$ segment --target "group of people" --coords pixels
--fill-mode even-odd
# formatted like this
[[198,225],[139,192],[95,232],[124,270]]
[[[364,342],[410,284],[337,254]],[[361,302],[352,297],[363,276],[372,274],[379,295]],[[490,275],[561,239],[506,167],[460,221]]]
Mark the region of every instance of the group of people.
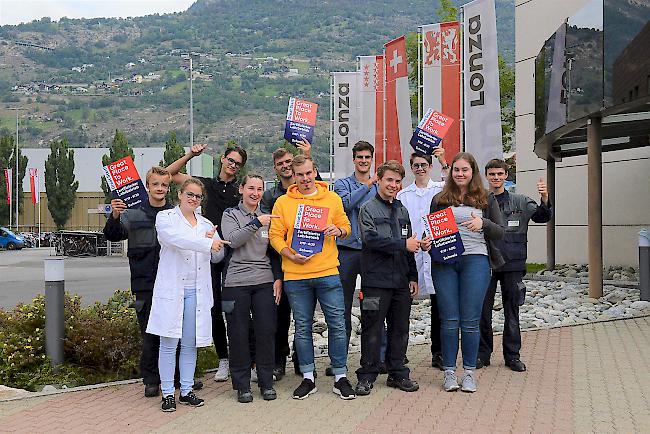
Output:
[[[162,389],[162,411],[176,410],[174,388],[180,388],[179,402],[192,406],[204,405],[194,392],[203,386],[194,376],[198,348],[214,344],[220,361],[214,380],[226,382],[230,376],[239,403],[252,402],[251,382],[257,382],[263,400],[277,399],[274,383],[285,377],[287,357],[292,353],[295,372],[303,377],[292,398],[304,399],[317,391],[312,332],[316,302],[320,305],[326,322],[330,365],[324,374],[335,377],[332,390],[344,400],[370,394],[379,375],[387,373],[386,385],[409,393],[420,389],[408,370],[407,349],[412,298],[426,296],[431,300],[431,366],[443,371],[443,389],[476,392],[475,370],[489,365],[493,349],[491,321],[496,285],[500,283],[505,313],[504,360],[514,372],[527,369],[520,359],[519,305],[523,304],[527,222],[545,222],[551,218],[551,206],[543,179],[537,185],[542,202],[504,190],[508,166],[501,160],[491,160],[485,169],[490,189],[485,189],[480,170],[472,154],[458,153],[448,165],[442,147],[432,155],[412,154],[409,162],[415,181],[404,188],[405,168],[398,161],[386,161],[372,173],[374,146],[362,140],[352,148],[354,173],[333,183],[333,188],[321,180],[307,141],[300,141],[296,157],[283,147],[273,152],[273,165],[279,181],[265,192],[263,177],[249,173],[237,182],[237,175],[248,159],[245,149],[230,146],[221,157],[221,170],[216,178],[195,178],[180,172],[187,162],[204,151],[207,145],[198,144],[168,168],[152,167],[145,177],[150,201],[129,210],[120,199],[115,199],[103,233],[112,241],[128,239],[132,290],[143,340],[140,367],[147,396],[159,396]],[[455,262],[437,263],[429,253],[433,240],[425,234],[422,216],[451,206],[465,251]],[[306,205],[322,211],[322,249],[308,257],[292,247],[297,215]],[[352,308],[357,293],[361,312],[361,359],[354,388],[348,378],[348,350],[352,328]],[[171,181],[180,185],[176,208],[165,200]],[[459,329],[464,372],[459,382],[456,374]],[[442,182],[432,181],[433,157],[440,163]],[[295,324],[293,352],[288,345],[291,314]],[[361,289],[357,292],[357,277],[361,277]]]

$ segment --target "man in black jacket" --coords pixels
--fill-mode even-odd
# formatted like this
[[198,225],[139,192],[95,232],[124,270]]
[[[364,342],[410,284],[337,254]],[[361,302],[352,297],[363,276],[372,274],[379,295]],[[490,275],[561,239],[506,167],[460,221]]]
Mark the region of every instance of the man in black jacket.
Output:
[[526,371],[526,366],[520,359],[521,339],[519,319],[519,306],[524,303],[525,289],[522,279],[526,271],[527,245],[527,232],[530,219],[537,223],[546,223],[551,219],[552,211],[546,184],[542,178],[537,182],[537,189],[542,199],[539,205],[532,199],[522,194],[510,193],[503,187],[508,176],[507,165],[503,160],[493,159],[488,162],[485,169],[490,188],[497,201],[505,223],[505,231],[504,238],[498,242],[498,246],[505,260],[505,264],[492,272],[492,277],[484,301],[480,323],[480,341],[476,369],[490,365],[490,359],[493,349],[492,312],[496,290],[497,281],[500,285],[505,319],[503,337],[503,352],[505,363],[512,371],[521,372]]
[[136,299],[134,304],[142,337],[142,349],[140,361],[140,370],[145,386],[145,396],[150,397],[158,396],[160,380],[158,368],[159,337],[145,332],[150,313],[154,284],[158,266],[160,249],[155,228],[156,216],[158,212],[173,207],[165,202],[171,180],[170,174],[166,169],[159,167],[153,167],[146,173],[146,184],[149,200],[142,203],[139,207],[128,209],[123,201],[118,198],[111,201],[112,211],[108,218],[103,231],[107,240],[114,242],[129,239],[128,254],[131,276],[131,290]]
[[387,349],[385,358],[388,374],[387,385],[408,392],[413,392],[419,389],[418,383],[409,378],[410,369],[403,364],[408,344],[411,300],[418,292],[418,276],[414,253],[423,248],[427,251],[430,247],[430,239],[418,240],[412,232],[408,211],[395,197],[401,186],[405,173],[403,166],[398,161],[386,161],[377,170],[377,195],[360,206],[359,223],[362,242],[361,261],[361,366],[356,372],[358,380],[355,390],[357,395],[368,395],[379,373],[380,361],[381,331],[387,319]]

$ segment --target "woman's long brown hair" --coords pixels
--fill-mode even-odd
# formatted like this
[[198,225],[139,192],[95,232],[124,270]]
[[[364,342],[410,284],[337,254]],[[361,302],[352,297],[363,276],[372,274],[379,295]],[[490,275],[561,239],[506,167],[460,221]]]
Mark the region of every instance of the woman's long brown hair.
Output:
[[[445,185],[438,197],[438,203],[442,205],[453,206],[458,206],[462,204],[474,207],[483,210],[487,209],[487,199],[488,193],[484,186],[478,165],[473,155],[465,152],[461,152],[454,157],[449,174],[446,179]],[[463,198],[460,189],[453,178],[453,172],[456,162],[462,159],[469,163],[472,170],[472,178],[468,186],[468,191]]]

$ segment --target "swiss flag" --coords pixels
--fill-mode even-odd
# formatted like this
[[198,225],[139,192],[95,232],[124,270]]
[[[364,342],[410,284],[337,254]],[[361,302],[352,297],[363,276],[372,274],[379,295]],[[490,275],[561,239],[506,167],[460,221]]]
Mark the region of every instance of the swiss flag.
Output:
[[408,79],[405,35],[387,43],[384,48],[385,76],[385,135],[386,139],[385,160],[397,160],[403,164],[409,159],[410,147],[409,141],[412,134],[411,114]]
[[406,46],[405,35],[391,41],[385,45],[386,73],[386,82],[394,81],[398,78],[403,77],[408,77],[408,71],[406,53]]

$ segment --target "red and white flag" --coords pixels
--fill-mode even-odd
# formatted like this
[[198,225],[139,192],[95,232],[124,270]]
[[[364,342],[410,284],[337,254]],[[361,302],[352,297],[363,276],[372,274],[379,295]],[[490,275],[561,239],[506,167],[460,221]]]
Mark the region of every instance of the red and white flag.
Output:
[[409,142],[413,132],[412,125],[409,91],[405,35],[386,43],[384,47],[385,69],[385,127],[386,145],[385,160],[398,160],[407,166],[411,150]]
[[464,5],[464,27],[463,31],[464,39],[464,87],[465,131],[464,143],[465,151],[473,154],[482,172],[489,160],[496,158],[503,159],[498,60],[495,4],[494,0],[475,0]]
[[38,172],[36,168],[29,168],[30,184],[31,196],[32,204],[36,204],[40,202],[40,190]]
[[[461,55],[460,50],[460,27],[458,22],[446,22],[422,26],[422,86],[423,110],[424,114],[429,109],[443,113],[456,120],[461,119],[460,110],[461,93],[460,82]],[[442,143],[449,161],[460,151],[460,122],[453,122]]]
[[6,168],[5,170],[4,168],[5,181],[7,197],[6,201],[8,205],[11,205],[12,197],[12,173],[13,175],[12,169]]
[[363,140],[368,142],[374,146],[375,150],[375,168],[385,161],[384,139],[384,56],[359,56],[360,88],[360,123],[359,140]]

